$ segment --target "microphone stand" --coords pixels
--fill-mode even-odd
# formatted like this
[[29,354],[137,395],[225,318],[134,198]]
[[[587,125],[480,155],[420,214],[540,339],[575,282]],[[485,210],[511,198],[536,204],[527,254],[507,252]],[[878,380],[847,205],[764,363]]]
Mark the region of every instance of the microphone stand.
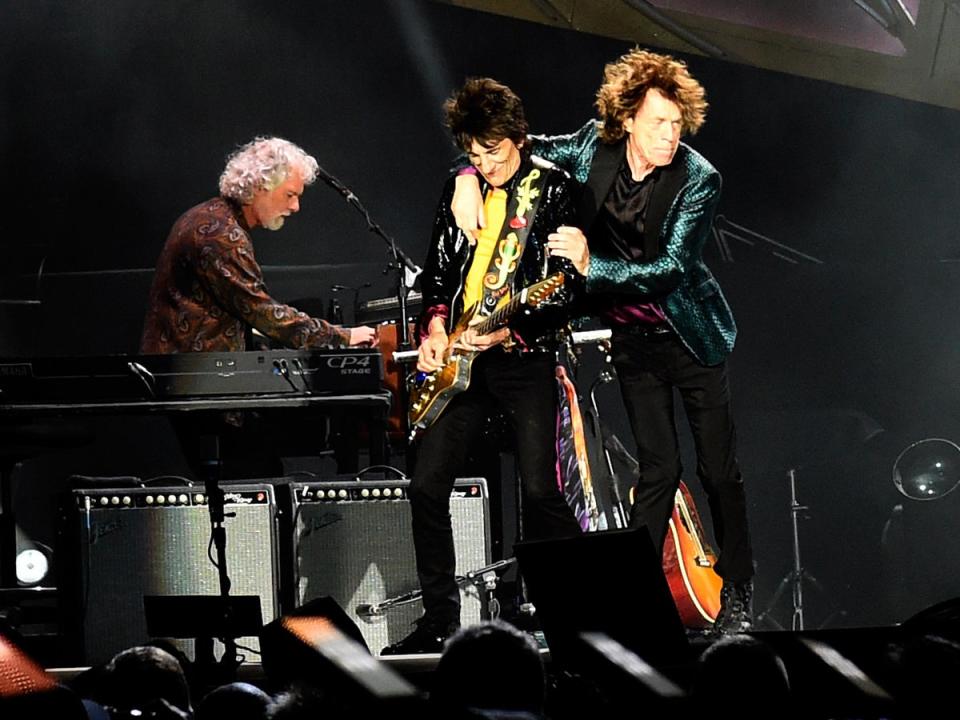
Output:
[[[407,295],[422,271],[398,246],[395,240],[389,235],[374,221],[369,213],[354,193],[335,177],[318,165],[317,174],[322,180],[337,192],[364,217],[369,231],[379,236],[387,243],[392,260],[384,271],[396,270],[396,290],[400,315],[397,331],[397,349],[401,351],[412,350],[412,345],[409,339],[409,324],[407,304]],[[397,398],[400,411],[400,417],[406,419],[408,415],[408,400],[405,383],[401,381],[397,389]],[[385,447],[389,446],[389,432],[387,424],[384,428],[384,437]],[[408,436],[408,432],[404,432],[404,437]],[[408,455],[408,464],[411,459]]]
[[364,216],[369,231],[379,236],[387,243],[392,260],[385,271],[397,270],[397,295],[400,313],[400,332],[398,338],[398,349],[402,351],[412,349],[408,337],[408,326],[407,295],[409,290],[413,288],[416,279],[422,271],[398,246],[395,240],[382,229],[372,218],[370,214],[352,191],[321,167],[318,167],[318,177],[343,196],[348,203]]

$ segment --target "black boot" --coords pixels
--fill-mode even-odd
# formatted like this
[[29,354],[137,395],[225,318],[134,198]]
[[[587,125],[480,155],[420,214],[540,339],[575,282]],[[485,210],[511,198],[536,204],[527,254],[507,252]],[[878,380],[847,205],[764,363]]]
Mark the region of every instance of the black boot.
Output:
[[445,641],[459,629],[460,625],[459,620],[436,620],[423,616],[417,621],[415,629],[408,635],[402,639],[382,649],[380,653],[381,656],[431,653],[442,653]]
[[753,585],[752,580],[740,582],[725,581],[722,586],[720,596],[720,608],[713,629],[715,635],[726,635],[747,632],[751,630],[753,621],[752,607]]

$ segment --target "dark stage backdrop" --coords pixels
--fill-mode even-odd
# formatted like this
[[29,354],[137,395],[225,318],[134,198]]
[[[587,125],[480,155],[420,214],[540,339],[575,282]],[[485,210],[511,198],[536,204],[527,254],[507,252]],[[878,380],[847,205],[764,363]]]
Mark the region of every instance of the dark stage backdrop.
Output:
[[[0,245],[0,298],[6,299],[0,320],[0,355],[98,354],[135,351],[152,267],[170,225],[187,208],[212,195],[227,152],[258,134],[280,134],[301,144],[356,194],[382,228],[414,258],[423,258],[436,197],[455,153],[441,125],[440,102],[467,75],[491,75],[509,84],[524,98],[533,129],[550,134],[575,130],[589,117],[604,63],[630,47],[624,43],[415,0],[302,3],[271,0],[49,1],[4,3],[0,9],[0,192],[5,208]],[[707,88],[711,109],[706,126],[692,141],[725,176],[719,240],[706,251],[736,311],[742,334],[731,367],[758,566],[757,606],[762,611],[791,562],[787,470],[796,467],[800,500],[811,508],[799,531],[805,564],[821,585],[807,590],[808,624],[854,624],[899,619],[937,597],[893,601],[904,578],[880,538],[896,503],[937,520],[938,502],[920,506],[895,493],[890,477],[894,457],[910,441],[932,436],[960,439],[958,352],[960,188],[960,116],[958,112],[693,56],[685,58]],[[320,183],[305,194],[302,211],[280,233],[256,233],[257,253],[277,297],[329,300],[333,283],[359,288],[361,300],[391,293],[385,244],[338,194]],[[129,452],[86,457],[71,450],[69,472],[128,472]],[[629,436],[615,388],[600,391],[603,412],[625,442]],[[924,535],[913,533],[908,555],[946,573]],[[768,616],[780,623],[788,619],[789,591]],[[697,487],[688,447],[688,480]]]

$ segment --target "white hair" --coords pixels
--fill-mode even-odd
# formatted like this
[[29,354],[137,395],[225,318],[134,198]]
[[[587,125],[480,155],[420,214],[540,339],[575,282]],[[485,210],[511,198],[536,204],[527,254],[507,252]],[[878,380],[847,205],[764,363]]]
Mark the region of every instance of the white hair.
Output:
[[311,185],[317,177],[318,162],[298,146],[284,139],[276,137],[258,137],[234,151],[228,158],[226,166],[219,180],[220,194],[224,197],[231,198],[243,204],[249,203],[257,191],[262,189],[271,190],[286,180],[292,168],[296,167],[301,171],[305,185]]

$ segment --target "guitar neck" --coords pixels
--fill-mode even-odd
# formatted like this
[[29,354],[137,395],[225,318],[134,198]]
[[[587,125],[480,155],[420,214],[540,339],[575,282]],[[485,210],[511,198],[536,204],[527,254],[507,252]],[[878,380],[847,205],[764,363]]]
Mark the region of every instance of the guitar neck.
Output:
[[478,335],[483,335],[488,334],[506,325],[515,313],[525,297],[525,293],[522,293],[510,299],[507,303],[500,307],[476,326],[475,331]]

